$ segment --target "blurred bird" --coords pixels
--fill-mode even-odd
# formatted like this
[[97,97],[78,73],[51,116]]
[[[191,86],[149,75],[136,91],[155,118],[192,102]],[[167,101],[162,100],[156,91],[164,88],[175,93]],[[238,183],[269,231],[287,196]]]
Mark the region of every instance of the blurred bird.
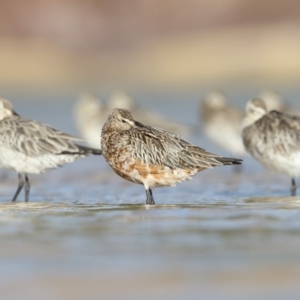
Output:
[[288,115],[274,110],[269,112],[265,102],[260,99],[252,99],[247,103],[246,110],[246,116],[243,123],[243,130],[242,135],[244,144],[248,152],[256,159],[267,168],[272,171],[292,177],[291,193],[292,197],[296,195],[296,188],[295,177],[300,177],[300,117]]
[[267,107],[268,111],[276,110],[287,114],[294,115],[300,115],[300,111],[298,107],[294,107],[283,98],[279,93],[270,90],[266,90],[262,92],[261,93],[258,98],[263,100],[265,103]]
[[77,102],[74,107],[74,114],[77,127],[83,139],[87,141],[92,147],[101,148],[101,130],[109,112],[106,107],[106,105],[102,102],[95,96],[89,93],[85,93],[80,96]]
[[46,170],[55,168],[92,154],[101,155],[101,150],[91,148],[74,143],[73,141],[81,141],[81,139],[65,133],[51,127],[30,119],[26,119],[20,116],[13,110],[13,106],[8,100],[1,98],[0,101],[0,167],[14,170],[18,173],[19,183],[17,190],[13,196],[12,201],[16,200],[21,190],[25,185],[25,201],[29,201],[30,184],[28,174],[39,174],[45,172]]
[[217,91],[213,91],[205,95],[201,103],[201,120],[204,132],[208,138],[234,155],[241,156],[245,154],[245,149],[241,138],[242,122],[244,115],[244,113],[238,108],[229,103],[225,95],[221,92]]
[[216,166],[241,164],[241,160],[233,158],[225,158],[209,152],[184,140],[179,136],[171,132],[162,129],[144,125],[139,122],[134,120],[131,114],[128,110],[115,108],[110,114],[102,129],[101,140],[103,155],[107,162],[118,175],[127,180],[136,183],[144,185],[147,199],[146,204],[153,205],[155,204],[151,189],[154,187],[173,186],[186,180],[191,179],[196,173]]
[[111,96],[108,102],[108,107],[109,111],[115,108],[119,108],[129,110],[135,117],[135,118],[143,120],[143,122],[152,126],[163,128],[167,130],[176,132],[177,134],[184,135],[189,135],[191,131],[191,127],[168,119],[164,116],[156,112],[150,111],[142,108],[125,92],[120,91],[115,93]]
[[[137,104],[132,97],[129,96],[126,92],[122,91],[117,91],[113,93],[109,99],[108,102],[107,109],[108,107],[108,112],[107,117],[114,108],[118,107],[116,108],[126,109],[132,111],[138,111],[139,109]],[[107,118],[104,120],[106,121]]]
[[284,112],[289,109],[288,105],[285,102],[281,95],[276,92],[270,90],[266,90],[261,92],[258,98],[263,100],[266,105],[268,111],[276,110],[279,111]]
[[101,147],[100,143],[101,129],[109,114],[112,109],[117,107],[127,109],[133,112],[136,117],[142,119],[147,123],[153,126],[163,127],[171,131],[174,131],[179,134],[188,135],[191,129],[189,126],[168,120],[158,113],[147,111],[139,107],[137,103],[126,93],[121,91],[113,94],[106,105],[96,97],[90,94],[82,94],[74,107],[74,115],[77,126],[82,137],[93,147]]

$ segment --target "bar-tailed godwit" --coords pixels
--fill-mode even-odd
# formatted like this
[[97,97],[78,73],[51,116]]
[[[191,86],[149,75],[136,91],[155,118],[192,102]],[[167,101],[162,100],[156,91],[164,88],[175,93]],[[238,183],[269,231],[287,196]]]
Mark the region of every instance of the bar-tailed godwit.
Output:
[[233,158],[225,158],[209,152],[184,140],[179,136],[171,132],[161,129],[144,125],[139,122],[134,120],[130,112],[124,109],[115,108],[110,114],[102,129],[101,143],[103,155],[107,162],[118,175],[127,180],[144,185],[147,197],[146,204],[150,205],[155,204],[152,193],[152,187],[172,186],[189,179],[198,172],[210,168],[217,166],[225,165],[240,164],[242,160]]

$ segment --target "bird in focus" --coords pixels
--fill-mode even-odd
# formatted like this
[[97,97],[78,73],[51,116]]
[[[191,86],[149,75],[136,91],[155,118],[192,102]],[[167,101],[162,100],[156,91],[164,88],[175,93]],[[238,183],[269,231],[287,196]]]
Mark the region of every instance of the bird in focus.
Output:
[[110,114],[102,129],[101,140],[103,156],[115,172],[123,178],[132,182],[144,185],[146,192],[146,204],[151,205],[155,204],[152,192],[153,187],[173,186],[186,180],[190,179],[198,172],[218,166],[227,165],[242,164],[240,159],[220,157],[188,142],[176,134],[162,129],[145,125],[133,119],[132,115],[128,110],[115,108]]

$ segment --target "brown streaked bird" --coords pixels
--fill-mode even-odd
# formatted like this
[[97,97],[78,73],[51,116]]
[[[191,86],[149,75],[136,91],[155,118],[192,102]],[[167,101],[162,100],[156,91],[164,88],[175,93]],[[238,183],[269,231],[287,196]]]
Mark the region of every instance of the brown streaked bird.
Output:
[[144,125],[134,120],[130,112],[124,109],[115,108],[110,114],[102,129],[101,141],[103,156],[115,172],[123,178],[132,182],[144,185],[146,192],[146,204],[152,205],[155,204],[152,193],[152,187],[174,186],[179,183],[192,178],[193,175],[200,171],[217,166],[226,165],[241,164],[241,159],[225,158],[209,152],[184,140],[179,136],[171,132],[165,130]]
[[296,186],[295,177],[300,177],[300,117],[296,116],[292,116],[276,111],[270,111],[269,113],[265,102],[261,99],[257,98],[249,101],[246,107],[246,116],[243,123],[243,130],[242,135],[245,147],[251,155],[269,170],[291,177],[291,195],[296,196]]
[[20,116],[13,110],[13,106],[8,100],[0,98],[0,167],[14,170],[18,173],[19,183],[18,187],[11,201],[16,200],[21,190],[25,185],[25,201],[29,201],[30,184],[28,174],[39,174],[49,169],[55,168],[92,154],[101,155],[101,150],[91,148],[74,143],[73,141],[83,141],[78,138],[55,129],[49,126],[30,119],[26,119]]

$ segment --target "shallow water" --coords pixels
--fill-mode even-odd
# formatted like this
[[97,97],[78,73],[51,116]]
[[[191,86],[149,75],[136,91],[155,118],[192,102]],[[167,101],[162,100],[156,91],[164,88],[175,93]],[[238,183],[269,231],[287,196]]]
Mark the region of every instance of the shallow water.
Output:
[[[15,204],[9,201],[17,185],[16,175],[12,172],[1,173],[0,198],[0,268],[0,290],[3,299],[200,299],[299,299],[300,259],[300,197],[289,198],[289,179],[269,173],[246,156],[242,174],[235,174],[232,167],[217,168],[197,174],[192,181],[186,182],[175,188],[154,189],[153,193],[157,204],[154,208],[145,205],[145,193],[143,187],[122,180],[112,172],[101,157],[92,157],[42,175],[30,177],[32,183],[31,202],[23,203],[23,193]],[[59,111],[51,103],[33,102],[22,102],[17,99],[15,104],[19,113],[31,117],[37,114],[39,120],[54,124],[64,130],[75,132],[70,115],[71,102],[64,101]],[[189,138],[209,150],[222,154],[222,150],[217,148],[204,138],[198,135]],[[179,114],[180,105],[171,113],[175,116]],[[189,120],[185,114],[182,119]],[[196,101],[191,104],[196,108]]]

